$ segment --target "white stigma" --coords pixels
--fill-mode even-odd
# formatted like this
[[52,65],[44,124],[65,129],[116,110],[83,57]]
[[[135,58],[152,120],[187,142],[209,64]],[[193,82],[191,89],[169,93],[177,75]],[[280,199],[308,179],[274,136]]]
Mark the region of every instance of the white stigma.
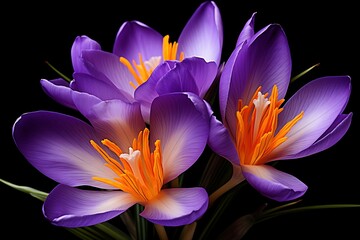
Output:
[[161,57],[159,56],[155,57],[152,57],[148,60],[143,63],[148,67],[150,68],[148,69],[154,69],[159,65],[161,61]]
[[132,163],[136,161],[136,159],[138,159],[140,155],[140,151],[139,150],[135,150],[134,152],[133,148],[130,147],[129,149],[129,153],[124,153],[120,154],[120,156],[118,157],[125,159],[127,162]]
[[255,106],[255,110],[256,116],[255,114],[254,129],[254,133],[253,131],[254,136],[256,136],[258,132],[260,123],[267,106],[269,106],[270,102],[267,97],[266,99],[264,94],[262,94],[259,90],[257,99],[255,99],[254,98],[253,103]]

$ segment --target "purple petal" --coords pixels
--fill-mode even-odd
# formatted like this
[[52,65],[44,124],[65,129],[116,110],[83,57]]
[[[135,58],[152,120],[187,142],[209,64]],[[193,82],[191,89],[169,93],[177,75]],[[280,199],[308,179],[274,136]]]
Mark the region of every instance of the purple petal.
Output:
[[98,79],[91,75],[87,74],[80,73],[76,73],[72,76],[74,76],[74,80],[71,84],[71,89],[81,92],[85,92],[95,96],[103,100],[118,99],[123,101],[130,102],[132,97],[129,93],[123,91],[114,86],[111,82],[105,82]]
[[[172,93],[174,94],[163,95],[156,98],[153,102],[150,119],[151,131],[151,142],[155,142],[156,138],[161,141],[162,153],[162,159],[164,174],[164,181],[165,183],[177,177],[195,163],[205,148],[208,137],[209,127],[209,118],[205,117],[207,109],[202,99],[195,95],[191,96],[183,93]],[[198,109],[203,108],[203,110]]]
[[105,138],[117,144],[125,153],[132,144],[133,140],[137,137],[140,131],[144,130],[145,124],[141,114],[139,103],[127,103],[117,100],[103,101],[93,105],[85,103],[88,99],[86,95],[80,94],[76,96],[76,102],[84,103],[81,107],[79,105],[79,110],[84,113],[86,118],[90,121],[97,133],[101,138]]
[[178,41],[179,45],[178,53],[184,52],[185,58],[196,57],[204,58],[208,62],[215,61],[218,66],[220,63],[221,54],[223,42],[223,28],[221,16],[220,12],[216,4],[212,1],[208,1],[201,4],[189,20],[181,33]]
[[192,223],[204,214],[207,209],[208,205],[208,195],[204,188],[172,188],[170,189],[165,189],[160,192],[157,198],[153,200],[146,205],[144,211],[140,215],[145,218],[151,222],[165,226],[180,226]]
[[243,173],[245,177],[249,184],[253,187],[261,194],[268,198],[281,202],[286,201],[290,201],[298,198],[302,196],[307,190],[307,186],[302,182],[298,179],[293,176],[278,170],[270,166],[266,165],[242,165]]
[[123,57],[130,61],[134,60],[139,63],[139,53],[141,54],[144,61],[148,60],[152,57],[162,56],[162,46],[163,36],[159,33],[153,29],[146,25],[138,21],[128,21],[123,24],[120,28],[117,34],[114,45],[113,52],[117,57]]
[[297,91],[287,102],[283,108],[283,112],[279,115],[278,128],[279,129],[301,112],[304,111],[304,115],[302,119],[297,122],[291,129],[287,135],[287,140],[276,149],[273,153],[278,158],[298,153],[309,147],[324,134],[334,122],[344,108],[348,101],[351,88],[349,76],[334,76],[332,77],[325,77],[319,78],[310,82]]
[[174,62],[166,61],[155,68],[153,72],[150,76],[148,80],[139,86],[135,91],[134,96],[136,100],[137,101],[141,103],[141,107],[143,116],[147,124],[150,120],[150,110],[152,102],[159,95],[156,91],[156,86],[159,80],[163,78],[173,67],[175,64]]
[[131,96],[133,96],[134,88],[130,84],[131,81],[134,81],[134,77],[131,74],[127,67],[120,62],[119,57],[113,54],[107,52],[94,50],[92,51],[83,51],[83,57],[86,62],[90,72],[94,75],[99,74],[95,71],[102,73],[106,77],[105,79],[110,81],[112,85],[113,85],[125,92],[126,92]]
[[82,121],[73,117],[53,112],[39,111],[24,114],[16,121],[13,127],[13,137],[17,147],[27,160],[37,169],[42,173],[55,181],[71,186],[75,186],[86,185],[103,188],[112,188],[108,185],[92,180],[93,176],[112,178],[116,177],[115,173],[104,165],[104,161],[96,150],[90,145],[90,140],[99,141],[93,130],[89,125]]
[[[222,85],[221,92],[229,88],[226,110],[226,122],[223,123],[233,132],[236,128],[235,122],[235,113],[237,109],[238,100],[242,99],[244,104],[248,105],[257,88],[262,85],[261,93],[271,92],[273,85],[277,85],[280,99],[284,97],[289,83],[291,71],[291,58],[288,43],[285,35],[282,29],[279,25],[269,25],[252,38],[250,43],[245,43],[245,45],[240,45],[235,51],[237,54],[234,62],[228,63],[231,70],[226,70],[226,64],[221,81],[226,81]],[[222,79],[230,76],[230,85],[227,84],[228,79]],[[227,95],[223,94],[221,102]]]
[[208,142],[209,146],[214,152],[228,160],[232,162],[233,164],[238,165],[240,164],[240,161],[238,157],[237,151],[231,137],[229,132],[219,120],[218,121],[214,115],[211,119],[210,128],[210,130]]
[[84,36],[78,36],[76,37],[71,49],[71,55],[73,68],[75,72],[78,72],[87,73],[87,70],[84,64],[82,57],[82,51],[85,50],[100,50],[101,46],[95,41],[88,37],[83,35]]
[[54,100],[59,103],[67,107],[74,109],[76,109],[76,107],[72,101],[71,96],[71,90],[68,82],[61,78],[57,79],[50,80],[42,79],[41,78],[40,83],[42,88],[45,93]]
[[[235,114],[233,117],[229,117],[229,119],[226,119],[226,113],[227,111],[232,112],[236,112],[238,99],[229,99],[230,85],[232,79],[232,75],[234,71],[234,66],[235,62],[238,57],[239,53],[243,46],[242,44],[238,46],[237,46],[231,54],[229,58],[225,64],[222,72],[220,76],[219,87],[219,103],[221,116],[225,126],[227,127],[230,125],[226,122],[234,122],[235,120]],[[229,128],[230,132],[233,129]],[[240,89],[236,90],[240,91]],[[236,89],[232,90],[235,91]]]
[[159,80],[156,86],[156,90],[160,96],[168,93],[177,92],[191,92],[197,94],[195,95],[199,95],[199,91],[196,84],[195,80],[189,69],[188,70],[187,65],[181,64],[176,64],[175,67]]
[[251,17],[246,23],[238,37],[237,41],[236,46],[238,46],[244,42],[245,41],[246,41],[254,36],[254,25],[256,12],[254,13],[253,13]]
[[203,98],[209,89],[217,75],[218,68],[216,64],[213,62],[205,62],[202,58],[198,58],[194,57],[195,58],[186,58],[177,65],[183,67],[181,68],[186,68],[192,75],[196,83],[198,91],[198,95],[202,98]]
[[53,225],[72,228],[89,226],[104,222],[113,218],[119,215],[135,204],[136,200],[130,194],[120,191],[107,191],[85,190],[78,189],[63,185],[59,185],[50,192],[43,205],[43,212],[46,218],[50,220]]
[[337,143],[345,134],[348,130],[350,126],[352,117],[352,113],[348,114],[342,114],[338,116],[338,117],[326,132],[312,145],[308,148],[297,154],[288,157],[292,159],[296,158],[300,158],[314,154],[320,152],[329,148]]

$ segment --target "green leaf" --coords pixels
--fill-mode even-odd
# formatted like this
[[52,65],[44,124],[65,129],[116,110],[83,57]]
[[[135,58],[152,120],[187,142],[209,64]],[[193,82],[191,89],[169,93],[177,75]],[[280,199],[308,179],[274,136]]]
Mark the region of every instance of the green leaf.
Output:
[[48,193],[42,191],[26,186],[22,186],[11,183],[2,179],[0,179],[1,182],[17,190],[27,193],[36,198],[42,201],[44,201],[46,198],[48,194]]
[[[81,239],[86,240],[129,240],[131,239],[128,234],[125,233],[116,227],[106,222],[88,227],[76,228],[64,228],[73,234]],[[27,193],[36,198],[42,201],[44,201],[48,195],[48,193],[26,186],[22,186],[11,183],[2,179],[0,179],[1,182],[17,190]]]
[[62,73],[52,65],[48,62],[46,61],[45,63],[58,74],[65,80],[70,83],[71,81],[71,79]]
[[291,77],[291,82],[293,82],[310,71],[314,68],[319,66],[320,64],[318,63],[314,65],[304,71],[292,78]]
[[281,216],[286,214],[295,213],[313,210],[328,209],[350,208],[359,208],[360,204],[324,204],[322,205],[317,205],[307,206],[289,209],[281,210],[282,208],[278,208],[274,211],[273,209],[267,210],[269,211],[264,211],[262,215],[256,220],[256,224],[276,217]]

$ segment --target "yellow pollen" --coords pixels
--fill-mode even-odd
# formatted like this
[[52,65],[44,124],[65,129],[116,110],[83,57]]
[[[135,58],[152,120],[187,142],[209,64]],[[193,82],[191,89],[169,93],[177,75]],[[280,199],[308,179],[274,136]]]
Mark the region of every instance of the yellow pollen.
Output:
[[[125,65],[133,76],[136,82],[136,84],[132,82],[128,83],[135,89],[140,85],[147,81],[150,76],[155,68],[160,64],[161,60],[161,56],[154,56],[149,59],[145,61],[143,59],[141,53],[139,53],[139,64],[134,60],[131,62],[127,59],[123,57],[120,57],[120,62]],[[182,61],[184,58],[184,52],[180,53],[178,59],[177,56],[178,44],[176,41],[172,43],[169,42],[169,35],[166,35],[163,39],[163,46],[162,59],[163,61],[170,60],[177,60]]]
[[109,167],[118,177],[111,179],[95,176],[94,175],[93,180],[99,181],[110,185],[130,194],[139,200],[140,203],[146,202],[157,196],[163,185],[163,173],[161,147],[160,140],[155,140],[155,150],[150,153],[149,138],[149,131],[146,127],[143,132],[142,130],[133,141],[132,147],[130,147],[128,153],[123,153],[121,149],[114,143],[107,139],[101,141],[117,158],[113,158],[109,153],[92,140],[90,142],[91,144],[99,153],[105,161],[105,166]]
[[284,109],[279,106],[285,101],[282,99],[278,100],[278,90],[276,85],[274,85],[271,96],[267,99],[268,93],[264,94],[260,93],[261,87],[258,88],[252,98],[249,105],[243,106],[241,98],[238,102],[238,110],[236,113],[237,122],[236,139],[236,146],[239,156],[241,164],[248,165],[261,165],[266,163],[269,159],[269,155],[281,144],[286,141],[287,137],[286,135],[291,129],[303,116],[304,112],[302,111],[279,130],[276,132],[278,125],[278,115]]

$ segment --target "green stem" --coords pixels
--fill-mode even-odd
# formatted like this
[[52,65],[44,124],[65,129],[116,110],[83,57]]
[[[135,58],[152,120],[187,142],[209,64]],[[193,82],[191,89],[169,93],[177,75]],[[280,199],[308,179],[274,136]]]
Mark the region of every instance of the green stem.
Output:
[[126,227],[132,239],[136,240],[136,227],[134,222],[129,213],[129,211],[126,211],[120,215],[120,217],[122,221]]
[[232,177],[223,185],[210,195],[209,200],[209,207],[211,207],[216,200],[225,193],[231,189],[236,186],[240,183],[245,180],[240,167],[235,165],[233,165],[233,170]]
[[192,240],[193,238],[194,233],[197,225],[197,222],[196,221],[192,223],[184,226],[184,227],[179,238],[179,240]]
[[156,224],[154,224],[154,226],[158,234],[160,240],[168,240],[167,234],[165,230],[164,226]]
[[147,223],[145,219],[140,216],[141,211],[143,210],[143,206],[136,204],[135,208],[136,210],[136,214],[137,232],[137,239],[140,240],[146,240],[147,234]]

